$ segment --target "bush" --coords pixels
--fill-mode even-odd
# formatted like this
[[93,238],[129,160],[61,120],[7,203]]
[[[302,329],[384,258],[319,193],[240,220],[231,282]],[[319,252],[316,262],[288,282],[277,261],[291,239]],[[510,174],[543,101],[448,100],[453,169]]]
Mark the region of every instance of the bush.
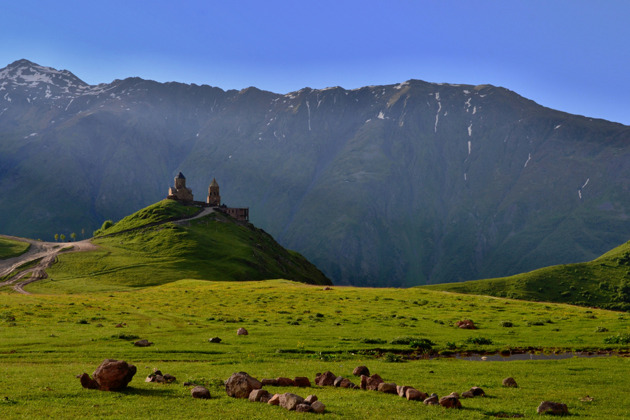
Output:
[[399,363],[404,362],[404,359],[400,356],[393,353],[386,353],[384,357],[384,361],[390,363]]
[[429,340],[424,338],[419,338],[421,339],[414,339],[408,344],[413,348],[419,350],[423,352],[427,352],[431,350],[435,344],[435,343]]
[[513,323],[509,321],[501,321],[500,324],[502,327],[506,327],[508,328],[513,327]]
[[609,344],[630,344],[630,334],[618,334],[615,336],[611,336],[607,337],[604,339],[604,343]]
[[386,344],[387,342],[387,341],[383,339],[365,338],[361,340],[362,343],[369,344]]

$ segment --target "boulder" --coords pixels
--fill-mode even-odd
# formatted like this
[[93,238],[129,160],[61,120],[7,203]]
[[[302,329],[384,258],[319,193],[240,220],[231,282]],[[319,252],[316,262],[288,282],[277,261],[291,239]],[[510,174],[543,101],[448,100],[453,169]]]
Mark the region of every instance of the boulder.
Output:
[[195,386],[191,391],[191,395],[193,398],[204,399],[210,399],[211,397],[210,393],[208,389],[202,386]]
[[485,396],[485,393],[482,388],[474,386],[469,390],[462,393],[461,397],[464,398],[471,398],[479,396]]
[[357,366],[353,371],[353,375],[356,376],[362,376],[360,375],[370,376],[370,374],[369,369],[365,366]]
[[295,410],[298,405],[304,403],[304,398],[301,397],[295,394],[289,393],[285,393],[280,395],[279,400],[279,405],[284,408],[288,410]]
[[98,389],[106,391],[116,391],[125,388],[132,379],[137,370],[134,365],[130,365],[126,362],[112,359],[105,359],[93,374],[94,381],[98,382]]
[[334,383],[333,381],[333,386],[335,387],[339,387],[340,384],[343,379],[345,379],[345,378],[341,376],[337,376],[339,377],[336,377]]
[[353,383],[347,378],[343,378],[340,382],[338,386],[341,388],[356,388],[356,385]]
[[362,375],[361,389],[372,390],[376,391],[378,388],[379,384],[384,382],[382,378],[377,374],[373,374],[372,376],[368,377],[366,377],[365,384],[365,389],[363,386],[363,377]]
[[303,404],[299,404],[295,407],[295,411],[298,412],[308,412],[312,411],[312,409],[311,405],[302,403]]
[[295,377],[294,381],[293,381],[295,386],[300,387],[311,387],[311,385],[310,380],[306,377]]
[[505,387],[518,387],[518,385],[514,378],[513,377],[510,377],[503,379],[502,384]]
[[423,400],[423,404],[428,405],[439,405],[439,400],[437,395],[433,395]]
[[537,413],[540,414],[564,415],[569,415],[568,409],[566,404],[548,401],[544,401],[537,407]]
[[428,395],[425,393],[417,390],[413,388],[408,388],[406,391],[405,396],[407,400],[419,401],[423,401],[427,399]]
[[295,386],[295,382],[292,379],[284,377],[278,377],[276,380],[276,385],[279,386],[286,387],[290,387]]
[[279,405],[280,395],[281,394],[274,394],[269,400],[267,403],[271,405]]
[[378,386],[378,391],[386,393],[395,394],[397,393],[397,387],[395,383],[390,383],[381,382]]
[[211,343],[219,343],[223,340],[221,338],[217,337],[213,337],[208,340]]
[[397,386],[396,389],[399,396],[404,398],[406,395],[406,391],[411,387],[407,386]]
[[316,377],[315,381],[316,385],[321,386],[333,386],[336,378],[336,375],[329,371],[328,371],[323,374],[318,374]]
[[152,345],[153,343],[145,339],[142,339],[135,342],[134,341],[134,346],[141,347],[147,347]]
[[311,404],[319,399],[317,397],[316,395],[308,395],[305,399],[305,403]]
[[320,401],[314,401],[311,405],[312,410],[313,412],[321,414],[322,413],[325,411],[325,405]]
[[271,397],[271,396],[268,391],[267,391],[263,389],[256,389],[252,390],[248,397],[251,402],[268,402]]
[[454,408],[458,409],[462,408],[461,404],[458,398],[453,395],[449,395],[443,397],[439,399],[439,405],[446,408]]
[[175,381],[176,381],[176,377],[170,374],[165,374],[164,376],[163,374],[164,381],[167,383],[171,383]]
[[99,388],[99,384],[86,373],[82,373],[84,374],[80,375],[80,380],[81,384],[84,388],[91,389],[97,389]]
[[262,388],[261,382],[244,372],[239,372],[233,374],[225,383],[226,391],[227,395],[236,398],[248,398],[252,390]]
[[248,335],[248,331],[244,328],[242,327],[237,330],[237,335]]
[[271,379],[265,378],[261,380],[262,385],[265,386],[277,386],[278,384],[278,383],[277,379]]
[[463,320],[457,321],[456,325],[458,328],[465,329],[477,329],[477,327],[475,326],[473,321],[469,319],[465,319]]

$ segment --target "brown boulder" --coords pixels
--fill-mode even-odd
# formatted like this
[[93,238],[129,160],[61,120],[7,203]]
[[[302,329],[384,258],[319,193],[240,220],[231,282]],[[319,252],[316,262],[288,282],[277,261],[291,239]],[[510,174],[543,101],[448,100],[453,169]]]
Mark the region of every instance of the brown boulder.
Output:
[[464,398],[472,398],[478,396],[485,396],[485,393],[482,388],[474,386],[469,390],[462,393],[461,397]]
[[132,379],[137,370],[135,366],[127,364],[127,362],[110,359],[105,359],[93,374],[94,381],[98,382],[98,389],[106,391],[116,391],[125,388]]
[[204,399],[210,399],[211,397],[210,393],[208,389],[202,386],[195,386],[191,391],[191,395],[193,398]]
[[278,383],[277,379],[274,378],[272,379],[265,378],[261,380],[261,384],[264,386],[277,386],[278,384]]
[[282,394],[274,394],[269,400],[267,403],[271,405],[279,405],[280,395]]
[[317,375],[315,381],[316,385],[321,386],[333,386],[336,378],[336,375],[329,371],[328,371],[323,374],[321,374]]
[[395,383],[389,383],[381,382],[383,383],[379,383],[377,390],[380,392],[395,394],[397,394],[397,387]]
[[86,373],[82,373],[84,374],[80,375],[80,380],[81,384],[84,388],[91,389],[97,389],[99,388],[99,384]]
[[227,395],[236,398],[248,398],[252,390],[261,388],[262,386],[261,382],[244,372],[239,372],[233,374],[225,383],[226,391]]
[[312,411],[312,409],[311,405],[302,403],[303,404],[299,404],[295,407],[295,411],[298,412],[308,412]]
[[510,377],[503,379],[502,384],[505,387],[518,387],[518,385],[514,378]]
[[360,375],[370,376],[370,374],[369,369],[365,366],[357,366],[353,371],[353,375],[356,376],[362,376]]
[[428,405],[439,405],[439,400],[437,395],[433,395],[423,400],[423,404]]
[[342,380],[346,378],[339,376],[337,378],[336,376],[334,383],[333,381],[333,386],[335,387],[339,387]]
[[311,385],[310,380],[306,377],[295,377],[295,379],[293,381],[295,386],[300,387],[311,387]]
[[549,401],[544,401],[537,407],[537,413],[540,414],[564,415],[569,415],[568,409],[566,404],[553,402]]
[[405,395],[406,399],[412,401],[410,400],[417,401],[423,401],[427,399],[428,397],[429,396],[425,393],[417,390],[413,388],[408,388]]
[[363,375],[362,378],[361,385],[361,389],[372,390],[376,391],[378,388],[379,384],[384,382],[382,378],[377,374],[373,374],[372,376],[368,377],[366,377],[365,384],[365,389],[363,386]]
[[251,402],[268,402],[271,397],[268,391],[267,391],[263,389],[255,389],[253,390],[252,390],[248,397]]
[[457,321],[456,325],[458,328],[465,329],[477,329],[477,327],[475,326],[473,321],[468,319],[463,320]]
[[276,385],[279,386],[286,387],[295,386],[295,384],[293,380],[289,378],[283,377],[278,377],[276,380]]
[[462,407],[460,402],[458,398],[452,395],[448,395],[439,399],[439,403],[442,407],[449,408],[454,408],[459,409]]
[[304,403],[304,398],[301,397],[295,394],[289,393],[285,393],[280,395],[279,400],[279,405],[284,408],[288,410],[295,410],[298,405]]
[[305,399],[305,403],[311,404],[319,399],[317,397],[316,395],[308,395]]
[[325,405],[320,401],[314,401],[311,405],[312,410],[313,412],[321,414],[322,413],[325,411]]
[[397,386],[396,389],[399,396],[404,398],[406,395],[407,388],[408,389],[412,387],[407,386]]
[[343,378],[339,384],[339,387],[342,388],[356,388],[356,385],[347,378]]
[[248,335],[248,331],[244,328],[242,327],[237,330],[237,335]]
[[153,343],[145,339],[144,339],[134,342],[134,346],[141,347],[147,347],[152,345]]

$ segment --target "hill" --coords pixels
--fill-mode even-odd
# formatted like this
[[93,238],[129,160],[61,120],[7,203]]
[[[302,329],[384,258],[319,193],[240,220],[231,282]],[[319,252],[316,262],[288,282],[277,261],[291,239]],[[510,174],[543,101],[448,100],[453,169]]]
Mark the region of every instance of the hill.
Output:
[[284,278],[312,284],[332,284],[318,269],[299,254],[283,248],[268,234],[248,223],[239,222],[220,212],[201,213],[201,208],[188,206],[172,200],[163,200],[128,216],[114,224],[108,223],[96,232],[91,242],[98,248],[94,251],[60,255],[57,263],[47,270],[49,278],[30,285],[26,290],[31,291],[74,292],[96,290],[117,290],[158,285],[186,278],[195,279],[227,281],[259,280],[277,278]]
[[52,240],[53,233],[93,231],[108,218],[119,219],[164,197],[173,176],[180,170],[188,175],[194,193],[204,192],[213,176],[220,182],[224,201],[232,206],[250,206],[253,223],[273,235],[279,243],[304,255],[338,284],[409,286],[512,275],[546,266],[591,260],[630,237],[630,127],[547,109],[502,87],[428,83],[419,80],[348,90],[338,87],[316,90],[308,88],[282,95],[250,87],[239,91],[131,78],[90,86],[71,73],[20,60],[0,71],[0,233]]
[[552,266],[509,277],[425,286],[430,289],[477,295],[486,295],[533,301],[541,301],[567,303],[584,306],[597,307],[617,310],[630,311],[630,242],[626,242],[591,262]]

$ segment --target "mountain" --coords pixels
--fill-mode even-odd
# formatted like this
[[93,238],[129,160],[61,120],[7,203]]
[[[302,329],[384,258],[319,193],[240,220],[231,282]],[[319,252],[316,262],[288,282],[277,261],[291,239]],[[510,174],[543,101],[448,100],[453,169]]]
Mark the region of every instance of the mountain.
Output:
[[45,290],[49,287],[57,291],[117,290],[158,285],[184,279],[227,281],[261,280],[282,278],[306,283],[327,285],[332,283],[323,273],[298,253],[284,249],[267,233],[246,222],[240,222],[218,211],[199,213],[203,210],[194,206],[187,206],[173,200],[163,200],[129,215],[114,224],[108,223],[96,232],[91,242],[98,247],[93,251],[72,253],[59,256],[59,261],[46,271],[51,279],[47,284],[37,284],[38,290]]
[[307,88],[284,95],[249,88],[239,91],[176,83],[158,83],[133,77],[91,87],[71,74],[20,60],[0,71],[0,232],[49,239],[55,233],[90,231],[107,219],[118,219],[165,196],[175,174],[183,170],[197,199],[204,198],[211,178],[216,177],[227,205],[250,207],[251,221],[275,236],[282,245],[298,251],[323,270],[335,283],[374,286],[405,286],[505,276],[545,266],[590,260],[630,238],[630,175],[630,127],[550,110],[501,87],[440,84],[411,80],[400,84],[347,90],[339,87],[317,90]]

